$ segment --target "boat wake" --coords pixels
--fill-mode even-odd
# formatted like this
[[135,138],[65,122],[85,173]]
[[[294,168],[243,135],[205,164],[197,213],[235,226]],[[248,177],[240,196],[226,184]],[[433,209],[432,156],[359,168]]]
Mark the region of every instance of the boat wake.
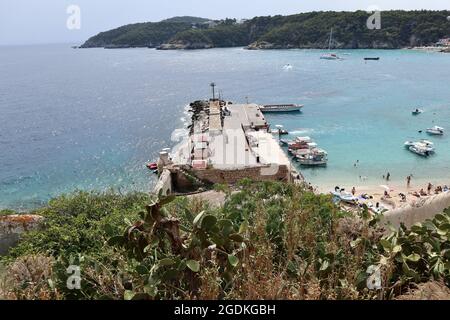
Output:
[[298,129],[290,131],[288,132],[292,135],[300,135],[309,134],[315,131],[313,130],[315,129],[304,128],[306,129]]

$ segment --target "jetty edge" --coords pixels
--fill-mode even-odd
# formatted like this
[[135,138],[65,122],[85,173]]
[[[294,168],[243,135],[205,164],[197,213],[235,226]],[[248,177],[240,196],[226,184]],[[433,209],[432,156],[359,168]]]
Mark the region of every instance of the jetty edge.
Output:
[[167,149],[161,151],[157,162],[159,178],[153,190],[154,194],[165,196],[173,194],[179,195],[200,192],[215,184],[225,184],[232,185],[245,178],[255,181],[280,181],[300,184],[304,182],[304,176],[294,168],[289,159],[280,146],[278,139],[271,132],[270,125],[265,118],[263,112],[264,106],[252,103],[235,104],[231,102],[213,98],[209,100],[201,100],[190,103],[191,121],[188,136],[174,154],[170,155]]

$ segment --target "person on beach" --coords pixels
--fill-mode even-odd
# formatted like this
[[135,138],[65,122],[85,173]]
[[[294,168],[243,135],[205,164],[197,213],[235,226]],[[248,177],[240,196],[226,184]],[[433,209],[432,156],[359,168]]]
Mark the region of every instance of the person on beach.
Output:
[[354,196],[356,192],[356,191],[355,187],[353,187],[351,192],[352,192],[353,197]]
[[427,188],[428,194],[431,194],[432,186],[434,186],[430,183],[429,183]]
[[422,196],[427,196],[427,194],[422,187],[419,193],[421,197]]
[[409,188],[410,187],[411,177],[409,174],[407,177],[407,187]]
[[401,198],[400,202],[401,201],[402,202],[406,202],[406,195],[403,193],[399,193],[399,195]]
[[390,173],[388,172],[386,176],[386,180],[389,181],[390,179]]

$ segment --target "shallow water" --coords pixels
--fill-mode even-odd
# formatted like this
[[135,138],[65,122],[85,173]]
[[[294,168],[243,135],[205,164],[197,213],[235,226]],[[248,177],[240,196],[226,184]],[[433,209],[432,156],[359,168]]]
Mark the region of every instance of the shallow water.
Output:
[[[147,49],[106,50],[102,49],[74,50],[64,45],[0,47],[0,207],[26,209],[41,205],[56,195],[77,189],[102,190],[111,187],[124,191],[131,190],[149,191],[155,179],[145,168],[146,161],[155,159],[159,150],[173,145],[186,131],[180,130],[188,119],[185,110],[186,103],[209,96],[209,82],[215,81],[225,99],[240,102],[249,101],[259,103],[305,103],[304,113],[267,115],[270,124],[282,124],[292,133],[310,136],[330,154],[327,168],[302,169],[303,174],[314,184],[339,184],[354,183],[379,184],[382,175],[389,171],[394,180],[403,180],[411,172],[417,180],[450,180],[450,137],[427,137],[435,143],[437,154],[425,160],[403,148],[404,140],[425,138],[426,134],[416,132],[436,124],[450,129],[450,103],[448,73],[450,69],[450,55],[410,51],[346,50],[343,61],[319,60],[321,52],[316,50],[247,51],[240,48],[191,51],[159,51]],[[414,118],[410,111],[419,105],[426,112]],[[363,61],[364,56],[380,56],[380,61]],[[289,62],[293,69],[282,68]],[[358,176],[368,177],[363,183]],[[358,168],[352,165],[359,159]]]

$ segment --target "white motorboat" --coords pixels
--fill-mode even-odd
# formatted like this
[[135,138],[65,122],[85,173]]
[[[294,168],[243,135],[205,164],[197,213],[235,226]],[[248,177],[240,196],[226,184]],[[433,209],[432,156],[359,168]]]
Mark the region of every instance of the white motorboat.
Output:
[[434,127],[426,129],[426,131],[428,134],[435,135],[443,135],[444,133],[444,128],[438,126],[434,126]]
[[341,201],[352,204],[354,204],[358,202],[358,198],[352,195],[351,193],[343,191],[337,192],[339,191],[331,191],[330,193],[334,196]]
[[408,150],[411,146],[415,146],[419,149],[422,150],[427,151],[430,153],[434,153],[435,151],[434,145],[431,141],[423,139],[424,140],[416,141],[418,142],[410,141],[406,141],[404,144],[404,145]]
[[425,148],[424,148],[419,145],[416,144],[411,146],[410,145],[409,150],[412,152],[417,154],[421,156],[427,157],[432,153]]
[[326,165],[328,160],[327,156],[328,156],[327,152],[324,150],[315,148],[304,154],[300,154],[296,155],[296,157],[300,164],[306,166],[321,166]]

